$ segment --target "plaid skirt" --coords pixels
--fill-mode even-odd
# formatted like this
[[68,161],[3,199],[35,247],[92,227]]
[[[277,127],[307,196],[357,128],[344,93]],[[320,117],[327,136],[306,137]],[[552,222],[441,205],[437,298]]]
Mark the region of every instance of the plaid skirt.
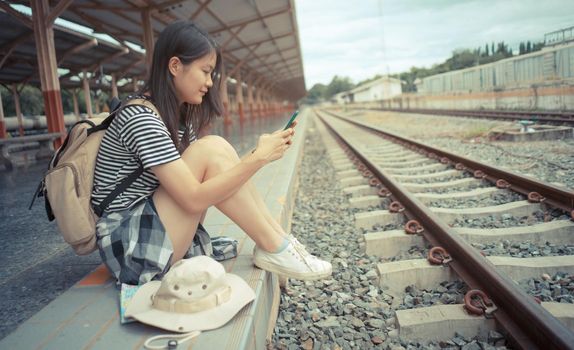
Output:
[[[97,237],[97,243],[102,260],[119,283],[137,285],[146,283],[152,280],[159,279],[168,271],[173,253],[173,246],[157,213],[151,195],[150,197],[128,209],[115,212],[105,213],[98,221],[96,225]],[[200,223],[192,244],[184,258],[188,258],[197,255],[212,255],[210,237]]]

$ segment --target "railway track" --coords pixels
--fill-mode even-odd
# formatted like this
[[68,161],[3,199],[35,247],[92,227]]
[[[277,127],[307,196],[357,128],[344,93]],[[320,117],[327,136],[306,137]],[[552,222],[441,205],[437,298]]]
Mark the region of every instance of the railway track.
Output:
[[441,109],[431,109],[409,108],[405,109],[401,108],[371,108],[375,110],[407,113],[430,114],[434,115],[463,116],[477,118],[483,118],[501,120],[528,120],[548,124],[557,124],[561,125],[574,126],[574,111],[554,111],[528,111],[496,110],[463,110]]
[[[462,157],[334,114],[320,111],[318,115],[333,138],[330,156],[351,203],[356,209],[355,226],[365,232],[365,248],[368,254],[381,256],[384,261],[378,265],[379,283],[397,300],[396,323],[399,337],[406,340],[451,338],[462,333],[487,337],[488,331],[501,331],[514,346],[527,349],[538,348],[574,349],[574,254],[574,192]],[[434,291],[451,287],[458,279],[463,282],[460,304],[445,300],[423,307],[432,298]],[[524,244],[535,249],[524,257],[511,257]],[[537,278],[553,292],[537,290]],[[528,291],[521,282],[527,279],[535,287]],[[560,303],[544,300],[560,300]],[[501,252],[505,248],[511,252]]]

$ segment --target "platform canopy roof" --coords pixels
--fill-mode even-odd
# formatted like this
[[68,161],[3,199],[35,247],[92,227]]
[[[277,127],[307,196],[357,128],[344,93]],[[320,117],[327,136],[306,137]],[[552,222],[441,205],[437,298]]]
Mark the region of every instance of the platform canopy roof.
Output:
[[[62,26],[54,25],[54,38],[58,67],[67,71],[62,75],[60,82],[63,87],[74,87],[82,84],[77,75],[85,70],[93,77],[100,77],[114,73],[118,74],[118,78],[145,75],[145,54],[134,50],[130,50],[123,46],[102,40]],[[5,12],[0,9],[0,82],[4,84],[19,83],[27,83],[40,86],[33,30],[24,23],[31,18],[23,14],[19,19]],[[105,85],[110,83],[99,78],[96,85]]]
[[[179,19],[192,19],[211,34],[223,49],[227,73],[235,73],[240,69],[244,80],[248,77],[263,84],[268,83],[278,96],[291,100],[299,99],[306,93],[295,9],[293,0],[96,0],[74,0],[59,17],[90,28],[96,32],[109,35],[122,44],[129,42],[145,47],[143,23],[149,18],[153,32],[153,38],[157,38],[162,29],[168,24]],[[17,1],[7,1],[29,6],[29,1]],[[60,1],[50,0],[50,6],[55,7]],[[1,27],[4,32],[5,25],[3,22]]]

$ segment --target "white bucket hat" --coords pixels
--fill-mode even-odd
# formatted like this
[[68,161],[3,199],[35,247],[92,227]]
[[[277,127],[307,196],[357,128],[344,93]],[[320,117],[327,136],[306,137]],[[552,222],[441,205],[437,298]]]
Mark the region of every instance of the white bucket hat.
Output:
[[243,279],[235,275],[227,273],[222,265],[210,257],[204,256],[198,256],[188,259],[183,259],[174,264],[164,276],[161,281],[152,281],[141,286],[129,303],[126,310],[126,317],[131,317],[141,322],[175,332],[188,332],[214,329],[223,326],[238,312],[246,305],[254,299],[255,293]]

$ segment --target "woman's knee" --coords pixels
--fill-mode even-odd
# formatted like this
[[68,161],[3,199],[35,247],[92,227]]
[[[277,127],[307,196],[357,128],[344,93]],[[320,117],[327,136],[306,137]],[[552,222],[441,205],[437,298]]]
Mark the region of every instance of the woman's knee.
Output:
[[226,139],[220,136],[214,135],[209,135],[199,140],[201,140],[207,137],[208,143],[209,141],[214,149],[215,147],[218,151],[222,151],[227,155],[234,159],[239,158],[235,149]]
[[194,142],[186,149],[182,155],[183,160],[187,163],[196,163],[199,161],[203,161],[209,165],[216,165],[227,166],[229,163],[234,164],[240,160],[233,146],[226,140],[220,136],[212,135],[208,135]]

